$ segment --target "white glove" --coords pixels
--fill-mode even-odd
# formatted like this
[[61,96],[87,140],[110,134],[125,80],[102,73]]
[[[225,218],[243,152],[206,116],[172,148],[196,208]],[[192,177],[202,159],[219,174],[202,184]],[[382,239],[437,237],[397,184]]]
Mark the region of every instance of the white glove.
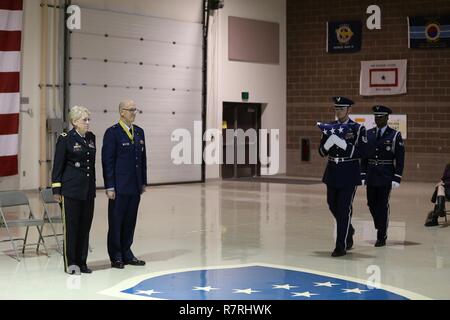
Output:
[[392,189],[395,189],[400,187],[400,184],[398,182],[392,181]]
[[333,136],[335,135],[331,135],[327,140],[324,145],[325,150],[327,151],[335,144]]
[[341,149],[346,150],[347,146],[347,144],[344,139],[342,139],[335,135],[332,135],[335,145],[336,145],[341,148]]

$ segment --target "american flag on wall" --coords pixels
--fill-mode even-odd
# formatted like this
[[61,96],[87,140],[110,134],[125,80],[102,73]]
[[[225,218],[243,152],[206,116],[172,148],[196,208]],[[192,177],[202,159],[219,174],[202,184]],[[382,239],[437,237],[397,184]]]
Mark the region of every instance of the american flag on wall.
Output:
[[21,44],[23,0],[0,0],[0,176],[10,176],[18,174],[18,153],[19,141],[18,137],[19,129],[20,93]]

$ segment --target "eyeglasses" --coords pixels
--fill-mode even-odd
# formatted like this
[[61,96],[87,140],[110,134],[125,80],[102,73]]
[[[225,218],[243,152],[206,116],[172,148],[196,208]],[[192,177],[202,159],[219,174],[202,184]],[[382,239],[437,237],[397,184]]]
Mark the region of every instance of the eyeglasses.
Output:
[[134,113],[135,114],[139,112],[140,111],[136,108],[131,108],[133,109],[122,109],[125,111],[129,111],[130,113]]

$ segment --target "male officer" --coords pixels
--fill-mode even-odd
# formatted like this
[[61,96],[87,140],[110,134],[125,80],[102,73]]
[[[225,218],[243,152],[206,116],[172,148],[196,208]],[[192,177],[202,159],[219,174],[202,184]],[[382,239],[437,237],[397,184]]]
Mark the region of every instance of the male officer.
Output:
[[323,134],[320,142],[319,153],[322,157],[328,156],[328,163],[323,177],[323,181],[327,186],[327,201],[331,212],[336,220],[337,226],[337,231],[336,246],[332,254],[333,258],[345,255],[347,250],[351,249],[353,245],[353,239],[354,229],[351,224],[352,210],[352,203],[358,185],[361,185],[360,162],[360,158],[365,156],[367,141],[365,127],[353,121],[349,117],[353,101],[344,97],[334,97],[335,111],[338,120],[331,123],[336,126],[337,130],[342,132],[346,124],[348,131],[342,139],[334,133],[335,128],[331,130],[333,134],[327,137],[327,133]]
[[133,101],[127,100],[119,104],[120,121],[105,132],[102,150],[102,161],[105,186],[109,200],[108,213],[109,228],[108,233],[108,250],[112,268],[123,269],[127,265],[144,266],[145,262],[136,258],[131,249],[137,217],[138,208],[141,195],[145,190],[147,179],[145,136],[143,129],[133,124],[138,111]]
[[389,201],[391,190],[399,187],[401,181],[404,165],[404,158],[405,154],[404,143],[400,132],[395,130],[388,126],[388,117],[392,112],[390,108],[380,105],[375,105],[373,109],[376,125],[376,127],[368,131],[367,135],[368,141],[368,151],[367,158],[362,160],[362,169],[363,181],[367,186],[367,198],[368,204],[377,232],[377,239],[375,247],[381,247],[386,245],[387,232],[389,221]]

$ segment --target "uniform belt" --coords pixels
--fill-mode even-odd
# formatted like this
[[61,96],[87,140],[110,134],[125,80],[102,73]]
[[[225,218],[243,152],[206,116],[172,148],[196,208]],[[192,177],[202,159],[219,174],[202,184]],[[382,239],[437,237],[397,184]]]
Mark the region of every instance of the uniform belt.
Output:
[[342,158],[338,158],[330,157],[329,155],[328,160],[331,162],[339,163],[341,162],[345,162],[358,161],[361,159],[357,158],[350,158],[346,157]]
[[390,165],[394,163],[394,160],[383,160],[373,159],[369,159],[368,162],[369,164],[378,165]]

